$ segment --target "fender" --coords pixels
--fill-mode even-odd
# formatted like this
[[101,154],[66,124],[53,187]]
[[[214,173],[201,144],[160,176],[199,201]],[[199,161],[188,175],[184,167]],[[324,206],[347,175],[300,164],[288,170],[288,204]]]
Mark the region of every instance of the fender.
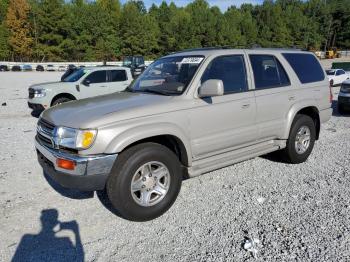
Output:
[[284,130],[282,139],[288,139],[292,123],[297,113],[304,108],[311,107],[316,108],[318,113],[319,113],[319,110],[314,100],[312,99],[306,99],[294,104],[293,104],[291,108],[290,108],[286,117],[286,125],[285,130]]
[[185,148],[187,156],[189,166],[193,165],[192,164],[192,156],[190,144],[189,140],[183,129],[174,124],[165,122],[160,122],[162,123],[137,125],[125,130],[121,133],[115,136],[109,144],[105,151],[106,154],[118,153],[122,151],[127,147],[132,144],[138,141],[156,136],[166,135],[170,135],[175,137],[182,142]]

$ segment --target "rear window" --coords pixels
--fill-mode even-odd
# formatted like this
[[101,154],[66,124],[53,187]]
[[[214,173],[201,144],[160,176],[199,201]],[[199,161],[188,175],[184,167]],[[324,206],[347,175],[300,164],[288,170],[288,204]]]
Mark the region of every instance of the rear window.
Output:
[[305,84],[308,83],[316,82],[324,80],[325,76],[323,70],[315,56],[311,54],[301,53],[283,53],[283,55],[288,62],[291,66],[298,77],[301,83]]

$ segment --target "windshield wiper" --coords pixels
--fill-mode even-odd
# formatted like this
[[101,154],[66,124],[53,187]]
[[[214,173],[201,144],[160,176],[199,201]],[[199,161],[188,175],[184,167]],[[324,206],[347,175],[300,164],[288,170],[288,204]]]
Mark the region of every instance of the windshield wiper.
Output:
[[[145,89],[139,90],[136,92],[143,92],[157,94],[166,96],[170,96],[171,95],[167,92],[162,91],[160,90],[156,90],[147,88]],[[134,91],[136,91],[135,89]]]

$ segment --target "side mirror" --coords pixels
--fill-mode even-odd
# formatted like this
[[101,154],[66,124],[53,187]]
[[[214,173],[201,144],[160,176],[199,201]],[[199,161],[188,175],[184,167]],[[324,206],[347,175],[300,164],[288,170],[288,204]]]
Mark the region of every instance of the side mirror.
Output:
[[88,86],[90,85],[90,80],[84,79],[82,83],[83,85]]
[[206,81],[199,87],[198,94],[200,98],[203,98],[207,97],[222,96],[224,93],[224,88],[222,80],[215,79],[211,79]]

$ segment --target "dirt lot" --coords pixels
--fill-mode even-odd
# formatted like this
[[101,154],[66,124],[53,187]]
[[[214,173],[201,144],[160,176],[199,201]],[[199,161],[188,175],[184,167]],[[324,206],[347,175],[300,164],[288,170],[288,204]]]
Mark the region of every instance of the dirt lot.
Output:
[[62,189],[47,182],[37,162],[33,142],[37,118],[32,117],[26,103],[27,89],[30,84],[59,79],[59,73],[17,73],[7,72],[0,75],[0,261],[41,261],[195,261],[255,261],[251,253],[242,248],[246,238],[256,238],[257,261],[350,261],[350,116],[339,116],[336,110],[330,122],[322,126],[320,140],[316,143],[313,153],[307,162],[299,165],[288,165],[279,162],[270,157],[261,157],[206,174],[200,177],[184,181],[179,197],[173,207],[163,216],[150,222],[136,223],[123,220],[109,211],[105,200],[102,205],[99,197]]

